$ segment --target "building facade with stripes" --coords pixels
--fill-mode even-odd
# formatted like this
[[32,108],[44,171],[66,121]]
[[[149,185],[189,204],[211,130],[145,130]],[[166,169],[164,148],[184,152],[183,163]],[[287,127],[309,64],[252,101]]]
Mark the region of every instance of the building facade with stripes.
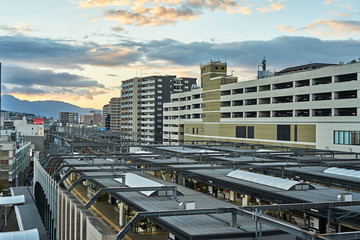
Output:
[[170,103],[164,103],[164,140],[177,142],[226,141],[271,145],[276,145],[360,152],[360,63],[345,64],[339,65],[319,64],[317,68],[307,66],[306,68],[294,67],[273,76],[245,81],[238,81],[237,77],[227,74],[227,64],[220,62],[211,62],[201,65],[201,86],[189,92],[172,94]]

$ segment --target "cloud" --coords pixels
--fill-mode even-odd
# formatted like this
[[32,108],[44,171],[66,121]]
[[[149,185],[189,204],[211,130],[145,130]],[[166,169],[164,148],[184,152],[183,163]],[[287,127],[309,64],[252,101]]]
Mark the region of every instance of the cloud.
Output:
[[102,45],[91,42],[78,43],[70,42],[66,42],[45,38],[30,37],[21,35],[17,35],[13,36],[0,36],[0,50],[2,61],[6,61],[18,63],[34,67],[40,67],[67,68],[71,69],[76,68],[81,68],[81,65],[108,66],[125,66],[139,59],[139,54],[133,49],[129,49],[121,47],[115,47],[111,45]]
[[360,21],[351,20],[347,21],[335,20],[317,20],[306,26],[306,27],[302,29],[309,32],[312,34],[320,36],[325,36],[340,37],[345,36],[349,34],[356,34],[360,33]]
[[109,0],[85,0],[81,1],[72,1],[70,2],[78,4],[83,8],[92,8],[96,7],[113,6],[125,6],[130,4],[130,0]]
[[333,15],[337,16],[346,17],[350,16],[352,14],[346,13],[339,13],[334,10],[330,10],[332,11],[327,12],[327,15]]
[[340,0],[327,0],[323,3],[325,4],[327,4],[325,5],[335,2]]
[[0,30],[4,30],[10,33],[10,34],[14,34],[29,33],[33,32],[33,29],[30,28],[30,26],[24,23],[19,21],[17,25],[10,26],[8,25],[0,25]]
[[123,27],[117,26],[113,26],[111,29],[116,32],[121,32],[125,30]]
[[294,33],[296,31],[295,27],[294,29],[291,25],[277,25],[273,26],[275,27],[281,32]]
[[261,62],[262,57],[265,56],[270,64],[279,68],[284,68],[293,65],[298,65],[313,62],[334,62],[345,61],[359,57],[355,54],[360,51],[360,41],[350,40],[334,41],[325,41],[317,38],[301,37],[290,37],[289,36],[276,38],[266,41],[247,41],[223,43],[196,42],[188,43],[183,43],[172,39],[144,42],[131,42],[123,43],[128,47],[132,46],[138,49],[144,57],[144,63],[153,68],[157,67],[172,66],[177,65],[183,68],[187,67],[197,66],[203,62],[207,62],[216,57],[226,58],[228,63],[234,66],[240,66],[244,68],[256,69],[257,65]]
[[101,94],[107,91],[103,84],[99,84],[98,82],[85,77],[64,72],[59,73],[49,70],[30,69],[16,66],[5,66],[3,68],[3,77],[2,82],[3,86],[6,86],[6,93],[17,94],[35,95],[42,94],[40,95],[49,94],[70,94],[80,97],[84,97],[88,99],[92,99],[93,95]]
[[[107,8],[103,10],[103,18],[109,20],[117,21],[127,25],[144,26],[149,26],[172,25],[181,20],[191,20],[195,19],[206,11],[221,11],[232,14],[250,14],[251,12],[250,6],[253,4],[245,0],[151,0],[132,0],[134,1],[126,0],[86,0],[82,1],[71,1],[83,8],[97,7],[97,8],[109,6],[119,8]],[[279,7],[277,3],[274,3],[274,8]]]
[[277,11],[279,11],[285,8],[285,6],[282,2],[283,2],[287,0],[280,0],[277,2],[273,2],[273,0],[268,0],[269,3],[271,3],[267,6],[264,5],[260,7],[256,8],[259,12],[263,14],[266,13]]
[[30,87],[16,86],[18,87],[7,88],[1,93],[12,94],[19,94],[34,95],[45,94],[48,92],[44,90],[38,88]]
[[104,85],[100,84],[96,81],[92,80],[88,78],[77,75],[64,72],[60,73],[56,73],[51,70],[47,70],[31,69],[15,66],[3,66],[3,78],[2,82],[8,84],[32,87],[35,85],[41,86],[56,87],[95,87],[104,88]]
[[136,11],[131,11],[119,9],[113,10],[108,10],[104,12],[105,19],[114,20],[121,22],[123,24],[129,25],[146,26],[144,25],[155,26],[173,24],[179,19],[185,20],[189,20],[193,19],[197,17],[197,13],[192,10],[193,9],[187,8],[174,8],[170,7],[156,6],[158,7],[146,8],[137,8]]

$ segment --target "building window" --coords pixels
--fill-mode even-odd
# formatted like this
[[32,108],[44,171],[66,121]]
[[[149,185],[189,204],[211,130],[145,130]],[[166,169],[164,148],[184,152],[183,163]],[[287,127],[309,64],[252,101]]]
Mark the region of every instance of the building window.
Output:
[[157,96],[157,99],[162,99],[162,96]]
[[223,70],[226,68],[222,67],[220,68]]
[[162,93],[162,90],[159,90],[156,92],[161,93]]
[[294,128],[294,141],[297,141],[297,125],[295,125]]
[[254,126],[248,126],[248,138],[252,138],[253,140],[254,136]]
[[195,134],[195,128],[192,128],[192,133]]
[[360,145],[360,131],[341,131],[335,130],[334,133],[334,144],[349,145]]
[[158,79],[158,82],[162,82],[162,79]]
[[216,71],[218,68],[219,67],[215,67]]
[[189,128],[188,129],[187,127],[186,132],[189,133]]
[[246,138],[246,126],[236,126],[236,137],[239,138]]
[[277,125],[277,140],[291,141],[290,140],[290,125]]

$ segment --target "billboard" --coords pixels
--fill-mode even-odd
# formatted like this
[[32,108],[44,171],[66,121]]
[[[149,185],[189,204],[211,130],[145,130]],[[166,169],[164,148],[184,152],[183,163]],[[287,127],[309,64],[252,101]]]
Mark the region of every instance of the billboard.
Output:
[[44,122],[44,118],[34,118],[33,120],[33,124],[42,124],[43,126]]

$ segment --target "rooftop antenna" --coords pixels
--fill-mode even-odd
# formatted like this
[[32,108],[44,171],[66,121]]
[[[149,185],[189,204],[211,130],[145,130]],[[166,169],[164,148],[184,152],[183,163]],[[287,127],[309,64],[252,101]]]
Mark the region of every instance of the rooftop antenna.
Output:
[[264,55],[262,63],[262,70],[265,71],[266,71],[266,60]]

